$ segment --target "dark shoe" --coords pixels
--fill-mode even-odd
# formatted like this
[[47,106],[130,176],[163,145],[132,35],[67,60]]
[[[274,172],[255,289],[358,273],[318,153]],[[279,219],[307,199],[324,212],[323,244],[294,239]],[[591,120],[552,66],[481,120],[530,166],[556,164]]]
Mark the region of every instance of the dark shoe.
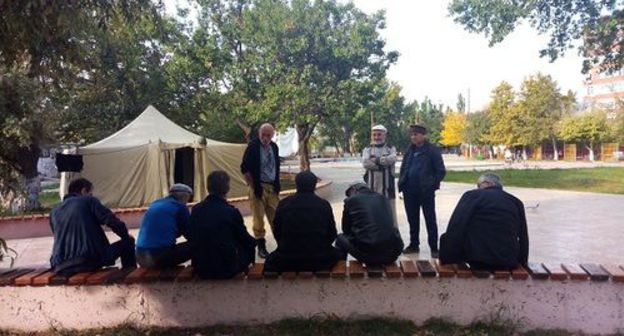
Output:
[[269,254],[269,253],[266,248],[266,240],[263,238],[259,239],[257,239],[257,243],[258,257],[262,259],[266,259]]
[[436,259],[440,258],[439,257],[439,252],[438,250],[435,250],[431,251],[431,258]]
[[403,252],[404,254],[408,254],[419,253],[420,251],[419,247],[418,246],[414,246],[410,245],[404,249]]

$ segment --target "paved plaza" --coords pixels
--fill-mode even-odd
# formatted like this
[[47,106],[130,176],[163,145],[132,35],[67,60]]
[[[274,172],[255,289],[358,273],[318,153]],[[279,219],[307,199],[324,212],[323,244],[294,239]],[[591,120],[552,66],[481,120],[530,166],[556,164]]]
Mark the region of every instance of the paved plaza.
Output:
[[[624,195],[616,195],[557,190],[504,187],[525,203],[529,231],[530,247],[530,261],[543,262],[587,262],[624,264],[624,245],[621,241],[624,237]],[[336,162],[314,163],[311,168],[319,177],[331,180],[332,195],[329,200],[332,205],[339,232],[345,188],[352,182],[361,178],[364,171],[356,161]],[[20,254],[16,262],[16,266],[45,265],[48,261],[52,244],[52,238],[41,238],[12,240],[7,242]],[[447,183],[443,182],[436,198],[439,232],[443,233],[454,208],[463,192],[475,188],[475,184]],[[448,169],[501,169],[505,166],[500,162],[472,161],[445,155],[445,162]],[[529,168],[561,168],[624,165],[620,164],[551,162],[532,162],[528,164],[514,164],[513,168],[524,169]],[[409,229],[402,200],[397,199],[397,215],[402,238],[409,239]],[[402,256],[412,258],[429,258],[429,251],[426,242],[426,231],[421,215],[421,255]],[[275,243],[270,234],[267,238],[269,251],[275,249]],[[251,233],[251,217],[246,215],[245,222]],[[111,239],[115,239],[113,234],[108,233]],[[136,229],[130,232],[136,236]]]

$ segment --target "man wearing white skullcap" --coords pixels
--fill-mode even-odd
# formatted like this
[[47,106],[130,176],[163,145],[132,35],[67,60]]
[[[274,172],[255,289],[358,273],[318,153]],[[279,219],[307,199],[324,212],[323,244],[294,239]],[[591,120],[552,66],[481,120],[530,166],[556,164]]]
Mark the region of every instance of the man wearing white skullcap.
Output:
[[395,164],[397,159],[396,148],[386,143],[387,129],[382,125],[376,125],[371,128],[372,134],[372,144],[364,149],[362,156],[362,160],[363,166],[366,170],[364,179],[371,190],[385,196],[389,201],[392,210],[395,227],[397,224],[396,218],[395,191],[395,176],[394,178]]

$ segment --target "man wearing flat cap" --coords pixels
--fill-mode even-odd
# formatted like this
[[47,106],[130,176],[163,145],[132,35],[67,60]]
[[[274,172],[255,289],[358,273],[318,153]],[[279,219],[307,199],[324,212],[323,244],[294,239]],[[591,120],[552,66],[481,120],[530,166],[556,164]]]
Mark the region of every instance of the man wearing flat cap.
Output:
[[[191,256],[190,246],[188,242],[189,222],[190,215],[186,204],[190,200],[193,190],[185,184],[177,183],[170,188],[168,196],[151,203],[143,217],[136,245],[136,255],[138,264],[142,267],[159,269],[173,267],[189,260]],[[183,235],[188,241],[176,244],[176,239]]]
[[371,190],[384,196],[388,199],[392,212],[394,225],[397,226],[396,218],[395,191],[395,164],[397,159],[395,147],[386,143],[387,129],[382,125],[377,125],[372,128],[372,141],[371,145],[363,150],[362,159],[363,166],[366,171],[364,179]]
[[420,208],[422,207],[425,219],[429,245],[432,258],[438,258],[438,237],[435,207],[435,193],[444,177],[446,172],[440,150],[426,140],[427,129],[421,125],[410,125],[410,136],[411,144],[404,156],[401,166],[398,187],[400,192],[403,192],[405,209],[410,227],[410,243],[403,253],[419,253]]

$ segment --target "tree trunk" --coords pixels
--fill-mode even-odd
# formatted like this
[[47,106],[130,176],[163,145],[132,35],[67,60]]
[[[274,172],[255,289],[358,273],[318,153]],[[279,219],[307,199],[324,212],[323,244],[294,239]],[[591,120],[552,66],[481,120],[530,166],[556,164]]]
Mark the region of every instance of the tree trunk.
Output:
[[296,126],[299,138],[299,149],[300,171],[309,171],[310,169],[309,145],[309,141],[311,137],[315,125],[304,124]]
[[248,142],[251,140],[252,126],[242,120],[237,118],[236,121],[237,125],[240,127],[243,132],[245,136],[246,141]]
[[555,137],[551,138],[554,153],[553,154],[553,159],[556,161],[560,160],[559,159],[558,153],[557,142],[555,138],[553,138]]
[[588,147],[587,145],[585,146],[589,151],[589,159],[591,162],[595,161],[595,159],[593,147],[593,143],[589,143],[591,144]]

